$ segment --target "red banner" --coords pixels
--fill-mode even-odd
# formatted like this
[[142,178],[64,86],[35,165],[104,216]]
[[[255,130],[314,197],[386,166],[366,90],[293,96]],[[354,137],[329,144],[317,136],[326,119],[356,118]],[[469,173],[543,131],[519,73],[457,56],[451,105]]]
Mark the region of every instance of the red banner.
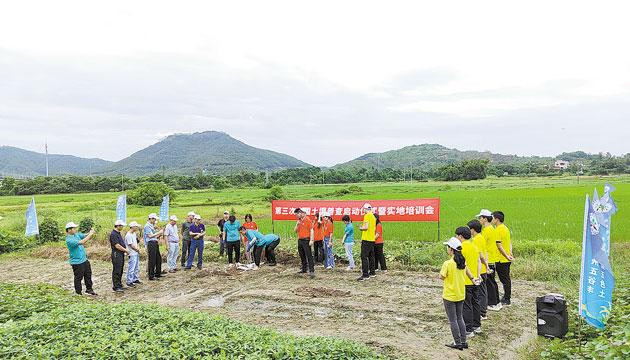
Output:
[[317,212],[327,212],[332,214],[335,221],[339,221],[345,215],[349,215],[352,221],[362,221],[364,213],[363,208],[364,203],[368,203],[372,206],[374,213],[380,216],[381,221],[439,222],[440,206],[440,202],[439,198],[431,198],[429,199],[399,200],[276,200],[272,201],[272,220],[296,220],[294,211],[297,207],[303,209],[307,215],[313,215]]

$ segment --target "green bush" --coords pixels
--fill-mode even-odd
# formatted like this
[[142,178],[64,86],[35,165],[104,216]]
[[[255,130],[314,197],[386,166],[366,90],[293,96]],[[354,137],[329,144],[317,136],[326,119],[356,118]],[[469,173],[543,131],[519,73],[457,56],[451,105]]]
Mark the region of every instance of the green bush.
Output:
[[263,328],[246,325],[232,319],[196,311],[176,309],[154,305],[122,303],[112,304],[90,301],[82,297],[71,296],[57,288],[47,285],[43,286],[6,284],[0,283],[0,358],[30,359],[35,358],[83,358],[106,359],[135,357],[157,359],[181,359],[204,358],[231,359],[372,359],[385,358],[365,346],[344,340],[320,337],[298,337]]
[[216,177],[212,182],[212,187],[216,190],[222,190],[228,188],[230,185],[225,178],[221,177]]
[[127,199],[130,204],[133,204],[145,206],[157,206],[161,205],[163,197],[168,193],[171,201],[176,197],[174,190],[169,186],[163,183],[153,183],[147,182],[139,185],[127,194]]
[[268,201],[277,200],[281,200],[286,199],[286,197],[282,188],[282,187],[276,185],[272,187],[271,188],[266,198],[264,199]]
[[94,220],[90,217],[86,217],[81,220],[79,224],[78,231],[82,233],[88,233],[93,227],[95,231],[96,231],[100,230],[101,226],[96,224]]
[[0,254],[19,250],[24,248],[30,245],[29,240],[23,236],[17,235],[13,233],[9,232],[0,231]]
[[61,240],[63,235],[58,222],[50,218],[45,218],[39,226],[39,234],[37,237],[39,243],[56,242]]

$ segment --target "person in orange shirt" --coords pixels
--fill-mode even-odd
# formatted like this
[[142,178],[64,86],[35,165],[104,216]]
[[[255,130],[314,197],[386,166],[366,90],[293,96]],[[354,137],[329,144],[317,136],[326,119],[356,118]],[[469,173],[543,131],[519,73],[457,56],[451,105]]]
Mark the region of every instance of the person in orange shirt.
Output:
[[323,233],[324,237],[325,264],[324,265],[326,269],[331,270],[334,268],[333,240],[334,226],[332,218],[332,214],[326,212],[323,217],[324,229]]
[[379,215],[375,214],[376,221],[375,240],[374,252],[375,256],[375,271],[379,271],[379,264],[380,266],[380,271],[387,272],[386,260],[384,254],[384,246],[382,224]]
[[323,262],[324,258],[324,247],[323,243],[324,237],[324,221],[322,218],[322,214],[316,211],[313,223],[313,228],[314,236],[313,238],[314,242],[313,247],[313,254],[315,263],[319,263]]
[[312,278],[315,276],[314,269],[314,261],[311,247],[313,244],[314,234],[312,221],[306,214],[304,210],[298,208],[294,210],[297,220],[294,229],[298,238],[298,250],[301,261],[301,270],[297,274],[307,273],[307,268],[310,277]]
[[[254,230],[258,231],[259,230],[258,225],[254,222],[251,214],[246,214],[244,220],[246,221],[241,225],[247,230]],[[245,254],[248,263],[252,263],[252,255],[251,251],[246,251]],[[246,236],[242,236],[242,240],[244,248],[247,249],[248,241]]]

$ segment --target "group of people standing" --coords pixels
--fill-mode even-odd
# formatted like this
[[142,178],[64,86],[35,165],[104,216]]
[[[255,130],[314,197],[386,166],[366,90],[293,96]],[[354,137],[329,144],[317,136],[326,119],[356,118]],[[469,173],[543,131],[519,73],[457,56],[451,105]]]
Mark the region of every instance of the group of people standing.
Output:
[[[301,262],[301,269],[297,274],[304,274],[308,273],[310,277],[315,277],[315,263],[322,262],[325,269],[330,270],[335,267],[333,247],[334,222],[331,214],[316,212],[313,218],[309,217],[303,209],[297,207],[294,211],[297,219],[294,229],[297,235],[298,243],[298,251]],[[386,273],[387,269],[383,246],[384,246],[382,225],[379,216],[373,213],[372,206],[367,202],[363,207],[364,216],[363,221],[359,229],[361,233],[361,260],[362,274],[357,280],[364,281],[374,277],[379,268]],[[341,218],[344,223],[344,234],[341,240],[344,245],[345,253],[348,263],[347,270],[353,270],[355,266],[353,254],[354,236],[354,228],[350,216],[346,215]]]
[[[443,301],[454,341],[445,346],[461,350],[468,348],[467,340],[481,332],[481,321],[487,319],[487,310],[499,311],[505,306],[511,305],[511,286],[510,265],[514,259],[510,231],[504,223],[505,217],[504,213],[500,211],[491,212],[484,208],[474,219],[468,222],[466,226],[458,227],[455,232],[455,236],[445,242],[449,259],[443,263],[439,276],[444,280],[443,295]],[[499,297],[499,288],[495,278],[495,272],[503,286],[503,297]]]
[[[504,223],[505,217],[503,212],[484,209],[473,220],[455,230],[455,236],[444,242],[449,258],[442,265],[439,276],[444,282],[442,295],[454,342],[445,345],[451,348],[462,350],[468,348],[467,340],[481,332],[481,321],[487,319],[487,310],[499,311],[505,306],[511,305],[511,287],[510,264],[514,260],[510,231]],[[173,214],[164,228],[157,227],[157,214],[151,213],[142,231],[142,240],[148,256],[147,272],[149,280],[157,280],[168,273],[160,268],[162,263],[159,245],[160,238],[166,244],[168,272],[176,272],[181,239],[181,266],[189,271],[197,255],[197,269],[202,269],[205,229],[200,215],[190,212],[179,230],[177,226],[178,219]],[[220,256],[227,252],[229,267],[240,267],[241,245],[245,248],[246,257],[252,264],[246,270],[259,268],[264,252],[269,266],[276,266],[275,249],[280,242],[280,236],[273,234],[262,234],[250,214],[246,215],[243,224],[227,211],[217,225],[219,230]],[[333,269],[335,265],[333,250],[334,223],[330,213],[316,213],[312,219],[299,207],[294,211],[297,219],[294,229],[297,235],[298,252],[301,260],[300,273],[315,277],[315,262],[322,263],[325,269]],[[129,229],[123,238],[122,232],[126,224],[118,219],[110,235],[113,291],[123,292],[122,279],[125,255],[129,258],[126,285],[132,287],[139,283],[139,249],[138,240],[140,225],[133,220],[129,225]],[[378,215],[373,213],[371,205],[366,203],[363,207],[364,217],[359,229],[361,233],[361,276],[356,280],[364,281],[376,276],[376,270],[387,271],[383,247],[382,225]],[[95,235],[94,229],[85,234],[78,232],[76,223],[70,222],[66,226],[66,242],[74,275],[74,286],[77,294],[82,294],[82,280],[85,284],[87,294],[95,295],[91,275],[91,267],[83,245]],[[342,240],[348,262],[348,271],[355,268],[353,255],[354,227],[348,215],[341,218],[345,225]],[[503,296],[501,297],[495,274],[503,286]]]
[[[178,218],[174,215],[170,216],[168,223],[162,228],[157,225],[158,218],[155,213],[150,213],[140,235],[141,225],[135,221],[130,222],[128,231],[123,237],[123,228],[128,225],[122,220],[116,220],[109,236],[112,266],[112,289],[116,292],[123,292],[123,274],[125,257],[129,258],[126,280],[127,287],[134,287],[140,283],[139,244],[141,239],[147,254],[147,279],[154,282],[169,273],[179,271],[177,264],[181,246],[181,269],[191,270],[196,255],[197,259],[196,267],[201,270],[203,265],[204,238],[207,232],[201,216],[190,211],[184,222],[178,227]],[[258,270],[262,256],[265,252],[269,265],[276,265],[275,250],[280,241],[279,236],[272,234],[262,235],[249,213],[245,217],[243,225],[227,211],[217,225],[219,232],[220,256],[227,250],[229,267],[239,266],[241,243],[244,247],[247,261],[253,263],[247,269]],[[77,224],[70,222],[66,224],[66,243],[69,253],[69,261],[73,269],[75,292],[82,295],[84,282],[87,294],[94,295],[91,266],[84,245],[96,234],[92,228],[87,234],[79,233]],[[162,256],[160,252],[160,242],[166,246],[168,271],[162,269]]]

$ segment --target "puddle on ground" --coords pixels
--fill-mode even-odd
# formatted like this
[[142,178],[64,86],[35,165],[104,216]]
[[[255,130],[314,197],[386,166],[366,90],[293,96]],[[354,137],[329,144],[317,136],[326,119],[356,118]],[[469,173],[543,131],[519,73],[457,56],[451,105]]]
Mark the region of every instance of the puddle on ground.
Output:
[[225,301],[225,300],[223,296],[219,294],[209,299],[205,302],[205,306],[210,307],[220,307],[224,305]]

